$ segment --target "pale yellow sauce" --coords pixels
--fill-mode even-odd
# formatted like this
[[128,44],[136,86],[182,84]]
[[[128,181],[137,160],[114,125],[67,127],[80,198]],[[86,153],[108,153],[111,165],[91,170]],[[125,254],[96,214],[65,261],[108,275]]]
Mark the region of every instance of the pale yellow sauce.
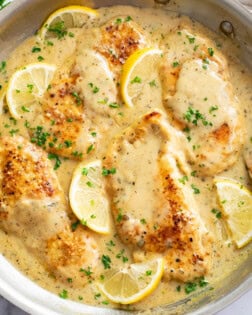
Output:
[[[168,35],[170,31],[180,25],[188,26],[196,34],[200,33],[222,46],[213,48],[220,51],[225,55],[230,75],[230,81],[240,102],[240,110],[243,114],[246,128],[246,138],[245,149],[251,148],[250,138],[252,134],[252,108],[251,104],[252,94],[252,80],[248,70],[239,60],[239,50],[233,42],[212,32],[195,22],[190,21],[187,17],[178,17],[174,14],[162,11],[129,7],[111,7],[99,9],[99,18],[87,25],[85,31],[72,29],[74,37],[67,37],[62,40],[52,39],[54,46],[40,45],[42,51],[38,53],[31,53],[32,47],[38,45],[36,36],[29,38],[13,52],[7,62],[7,74],[0,74],[0,83],[4,86],[13,72],[19,68],[29,63],[36,62],[39,55],[43,56],[45,62],[55,64],[58,68],[63,67],[64,61],[69,59],[75,52],[76,47],[89,46],[92,41],[88,36],[89,30],[93,25],[98,26],[111,19],[120,16],[123,11],[125,16],[129,16],[144,29],[149,38],[150,46],[155,46]],[[214,247],[211,254],[213,265],[206,277],[210,287],[215,288],[227,277],[245,261],[251,252],[251,245],[239,250],[228,240],[223,220],[216,218],[210,209],[218,207],[212,177],[189,177],[190,183],[200,188],[201,193],[195,196],[200,215],[206,227],[214,237]],[[21,240],[13,236],[0,231],[0,249],[3,255],[25,274],[37,283],[48,290],[58,294],[64,289],[68,291],[69,299],[93,305],[106,306],[103,301],[108,301],[106,297],[94,297],[99,291],[94,279],[83,288],[75,288],[74,283],[58,281],[47,272],[42,264],[27,251]],[[153,93],[152,101],[147,104],[144,97],[150,92],[144,90],[134,109],[122,107],[115,111],[113,119],[109,117],[96,117],[91,105],[97,102],[96,94],[86,92],[86,100],[90,105],[89,116],[98,124],[104,125],[108,136],[104,138],[92,155],[86,158],[87,162],[96,159],[102,159],[113,136],[136,120],[140,116],[152,108],[164,109],[160,92],[160,84],[158,84],[157,92]],[[197,61],[189,61],[182,73],[178,85],[183,84],[173,101],[180,105],[181,115],[187,110],[183,105],[183,96],[190,92],[189,97],[201,90],[203,99],[208,94],[210,104],[215,104],[216,98],[220,93],[224,100],[217,100],[225,104],[224,112],[216,118],[225,121],[225,115],[232,115],[228,110],[228,106],[221,91],[224,87],[218,81],[211,72],[211,66],[207,75],[201,65],[197,65]],[[162,281],[158,288],[149,297],[129,308],[146,309],[150,307],[172,303],[178,301],[186,296],[183,289],[184,285],[175,281]],[[91,59],[85,59],[85,53],[79,51],[79,71],[86,71],[87,79],[79,83],[82,89],[91,81],[101,88],[100,92],[112,102],[116,101],[116,84],[110,81],[101,82],[99,65],[93,65]],[[132,261],[131,253],[116,235],[115,228],[112,223],[111,234],[104,236],[92,233],[98,244],[100,254],[109,255],[114,264],[124,264],[116,256],[121,250],[125,249],[124,255]],[[149,182],[147,176],[154,172],[149,163],[135,170],[139,180],[137,189],[142,191],[142,195],[131,200],[130,209],[137,203],[140,210],[144,208],[145,194],[150,201],[154,183]],[[234,166],[218,175],[232,178],[241,182],[251,189],[252,187],[244,162],[242,149]],[[62,159],[62,164],[56,172],[67,197],[73,170],[78,163],[75,161]],[[1,136],[10,135],[11,129],[19,129],[18,134],[28,137],[23,121],[18,121],[13,124],[8,113],[3,113],[0,117],[0,132]],[[156,153],[157,148],[154,137],[146,153],[151,159]],[[147,221],[150,216],[152,204],[150,202],[147,209],[137,217],[144,216]],[[203,78],[200,86],[190,85],[199,74]],[[119,307],[109,301],[106,307]],[[131,161],[123,161],[127,167],[131,168]],[[107,245],[111,239],[116,244],[112,247]],[[200,100],[196,98],[197,106],[201,109]],[[181,292],[177,292],[176,287],[181,284]],[[194,67],[199,69],[198,73],[191,71]],[[137,148],[135,158],[141,159],[141,153],[138,158]],[[208,114],[203,108],[203,114]]]

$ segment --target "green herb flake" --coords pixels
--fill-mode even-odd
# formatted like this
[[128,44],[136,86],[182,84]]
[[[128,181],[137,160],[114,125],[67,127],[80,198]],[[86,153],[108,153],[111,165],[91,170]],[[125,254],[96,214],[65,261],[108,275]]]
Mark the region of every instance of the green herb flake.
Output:
[[101,259],[104,266],[104,269],[109,269],[111,268],[110,263],[111,265],[111,260],[109,256],[107,255],[102,255],[102,259]]
[[102,175],[105,176],[112,175],[116,174],[116,168],[113,168],[109,169],[103,168],[102,171]]
[[151,276],[152,274],[152,270],[147,270],[146,272],[146,276]]
[[91,276],[92,273],[93,275],[93,273],[90,266],[89,265],[87,269],[80,268],[80,272],[82,272],[87,276]]
[[67,299],[68,297],[68,291],[64,289],[63,288],[62,292],[59,293],[59,297],[61,297],[63,299]]
[[132,17],[131,16],[127,16],[125,19],[125,23],[126,22],[132,21]]
[[173,62],[172,66],[174,67],[178,67],[179,66],[179,62],[175,61],[176,62]]
[[181,292],[181,285],[178,285],[176,288],[176,290],[177,292]]
[[91,136],[94,137],[98,136],[97,135],[97,133],[95,132],[91,132]]
[[152,87],[157,87],[156,81],[154,80],[153,80],[149,82],[149,85]]
[[82,168],[82,173],[81,171],[82,175],[87,176],[88,174],[88,168]]
[[178,179],[180,183],[183,183],[181,184],[185,185],[185,183],[189,180],[188,177],[189,176],[184,175],[182,178]]
[[72,141],[68,140],[65,140],[64,143],[67,148],[71,147],[72,145]]
[[54,170],[56,170],[60,167],[62,163],[58,155],[53,153],[49,153],[48,155],[48,159],[52,160],[54,159],[55,161]]
[[82,104],[82,101],[78,93],[76,92],[72,92],[71,94],[75,99],[76,103],[78,106]]
[[44,57],[42,56],[38,56],[37,59],[39,62],[43,61],[44,59]]
[[110,102],[109,107],[114,108],[120,108],[120,104],[119,104],[115,102],[112,103],[111,104]]
[[214,55],[214,51],[213,48],[209,47],[208,50],[209,55],[212,56]]
[[218,209],[214,208],[210,211],[214,214],[215,214],[216,218],[220,219],[222,216],[221,210],[220,212]]
[[141,83],[142,81],[143,80],[139,77],[137,76],[132,80],[129,82],[132,84],[137,83]]
[[34,46],[34,48],[33,46],[31,51],[33,52],[31,53],[36,53],[41,51],[41,48],[39,47]]
[[220,108],[216,105],[217,106],[211,106],[209,109],[209,113],[211,114],[219,109]]
[[100,298],[101,296],[101,294],[100,293],[96,293],[94,296],[95,301],[96,300]]
[[80,221],[77,221],[71,224],[71,230],[74,232],[77,228],[80,223]]
[[64,21],[61,21],[57,22],[50,27],[48,27],[48,31],[52,33],[59,39],[60,39],[64,38],[67,34],[67,32]]
[[30,112],[30,111],[27,107],[23,106],[21,108],[23,112]]
[[91,188],[95,186],[94,185],[92,182],[88,181],[87,183],[86,181],[86,185]]
[[94,149],[94,145],[92,143],[87,149],[86,153],[88,154]]
[[191,186],[192,190],[193,188],[193,193],[196,194],[200,194],[200,189],[198,189],[193,183]]
[[0,72],[4,72],[6,69],[7,64],[6,61],[2,61],[0,64]]
[[197,283],[191,282],[187,282],[184,289],[186,294],[190,294],[191,292],[196,291],[197,287]]

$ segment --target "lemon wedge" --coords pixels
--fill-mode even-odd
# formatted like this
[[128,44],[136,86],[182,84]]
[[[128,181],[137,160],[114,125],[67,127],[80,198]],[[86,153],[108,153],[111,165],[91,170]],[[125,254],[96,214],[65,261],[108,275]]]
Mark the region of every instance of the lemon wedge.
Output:
[[42,39],[53,38],[51,37],[63,38],[67,33],[67,29],[72,28],[80,28],[86,23],[88,19],[97,17],[99,13],[95,10],[84,6],[73,5],[71,6],[64,7],[53,12],[47,19],[44,23],[39,31],[39,35]]
[[159,83],[158,72],[158,65],[161,60],[162,55],[162,51],[158,49],[154,48],[143,48],[135,52],[128,58],[123,66],[122,70],[121,81],[121,92],[123,99],[125,103],[128,107],[132,107],[137,104],[137,99],[141,97],[141,95],[145,95],[146,102],[150,103],[154,102],[156,103],[161,101],[161,97],[154,92],[158,92],[160,94],[160,87],[158,88]]
[[30,64],[21,69],[16,71],[12,76],[8,84],[6,95],[6,99],[11,115],[16,119],[20,119],[25,113],[30,111],[32,106],[38,98],[42,97],[44,93],[47,89],[52,79],[56,69],[56,66],[45,63],[33,63],[35,64]]
[[80,220],[82,224],[87,226],[91,229],[99,233],[104,234],[108,234],[110,231],[110,224],[109,205],[105,190],[104,180],[104,176],[102,174],[102,166],[100,160],[96,160],[91,162],[87,164],[84,162],[79,163],[73,174],[72,180],[70,186],[69,198],[71,207],[76,217]]
[[131,304],[137,302],[141,300],[153,292],[157,287],[162,277],[164,269],[164,263],[163,258],[158,258],[153,260],[152,260],[141,263],[136,263],[132,264],[119,268],[112,268],[108,270],[104,273],[104,279],[99,283],[99,287],[102,292],[112,301],[116,303],[125,304]]
[[228,179],[220,179],[215,180],[219,202],[221,206],[229,229],[232,235],[232,239],[236,244],[238,248],[242,248],[251,241],[252,237],[252,193],[240,183],[236,181]]

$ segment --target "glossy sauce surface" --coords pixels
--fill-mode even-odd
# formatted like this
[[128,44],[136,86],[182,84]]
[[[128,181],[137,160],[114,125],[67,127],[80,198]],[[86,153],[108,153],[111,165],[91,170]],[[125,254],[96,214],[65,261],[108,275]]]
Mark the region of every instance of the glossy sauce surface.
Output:
[[[244,144],[237,153],[237,159],[226,169],[217,175],[234,179],[251,189],[252,185],[244,161],[244,152],[251,151],[252,121],[251,91],[252,79],[249,70],[239,60],[239,47],[227,38],[214,33],[188,18],[164,11],[126,7],[99,8],[99,18],[89,22],[82,30],[71,29],[72,37],[67,36],[61,40],[52,39],[51,44],[39,42],[36,36],[28,39],[12,53],[7,63],[6,72],[0,74],[0,84],[4,87],[13,72],[29,63],[38,62],[38,57],[42,56],[44,62],[55,64],[58,69],[57,76],[63,76],[72,63],[76,64],[73,72],[84,73],[83,80],[76,82],[78,90],[83,92],[85,98],[87,123],[85,137],[83,141],[84,151],[92,143],[96,149],[84,158],[87,162],[97,159],[103,159],[114,136],[120,133],[147,112],[156,109],[167,112],[165,84],[158,74],[151,79],[156,83],[152,91],[145,91],[137,98],[135,108],[128,108],[123,104],[118,91],[120,76],[117,65],[105,66],[94,64],[92,55],[85,53],[86,49],[93,49],[95,43],[99,44],[100,37],[99,28],[109,21],[130,16],[135,23],[140,26],[146,36],[147,46],[158,47],[164,51],[164,55],[171,63],[184,61],[176,87],[176,92],[169,101],[169,109],[173,114],[173,119],[181,121],[188,108],[188,97],[208,121],[221,126],[228,119],[235,121],[236,112],[229,106],[231,101],[236,106],[242,121]],[[239,250],[228,239],[224,220],[217,217],[211,210],[219,207],[213,182],[214,175],[207,172],[199,176],[188,176],[188,184],[199,189],[200,193],[194,195],[199,211],[199,215],[214,241],[211,248],[211,267],[205,278],[209,283],[208,288],[217,288],[251,253],[251,245]],[[60,281],[47,271],[41,262],[28,252],[21,239],[0,230],[0,248],[3,255],[29,277],[43,287],[57,294],[67,289],[69,299],[93,305],[112,307],[119,307],[100,294],[96,284],[96,279],[90,275],[84,289],[77,286],[67,278]],[[137,189],[141,189],[141,194],[132,199],[128,207],[134,210],[129,216],[143,217],[148,221],[151,216],[152,204],[152,195],[155,184],[149,180],[155,172],[155,164],[147,163],[135,171],[139,179]],[[114,265],[123,265],[125,260],[133,262],[134,255],[128,246],[122,243],[118,235],[111,216],[111,233],[105,236],[90,232],[98,245],[100,255],[109,255]],[[128,309],[143,309],[175,302],[186,296],[184,290],[185,284],[177,281],[164,279],[153,293],[141,302],[128,307]],[[25,120],[14,121],[4,107],[0,120],[0,136],[16,134],[29,138]],[[61,158],[61,166],[55,170],[68,202],[69,187],[74,169],[79,161]],[[191,57],[196,46],[201,44],[202,37],[207,41],[221,59],[211,63],[205,70],[201,59]],[[198,129],[192,126],[190,148],[192,154],[203,145],[207,134],[213,131],[213,126],[200,124]],[[150,137],[146,151],[135,153],[135,159],[141,160],[144,153],[148,155],[150,162],[154,159],[159,147],[156,137]],[[223,74],[230,72],[227,80],[233,87],[234,98],[229,98],[225,92],[226,84],[217,74],[218,70]],[[181,35],[175,33],[188,29],[195,37],[193,44],[189,41],[181,40]],[[111,103],[120,103],[120,108],[97,107],[96,103],[106,98]],[[95,93],[87,87],[90,82],[99,88],[99,93]],[[129,169],[134,169],[135,161],[123,161]],[[211,158],[212,161],[224,158],[216,151]],[[40,124],[39,115],[34,118],[33,127]],[[97,275],[103,275],[103,264],[98,267]],[[34,46],[42,48],[39,52],[31,53]],[[216,104],[222,104],[221,110],[216,111]],[[148,208],[144,208],[146,199],[150,200]],[[69,215],[73,224],[76,220],[75,216]],[[107,70],[108,81],[103,79]],[[191,83],[195,81],[200,82],[197,86]],[[135,214],[135,204],[139,210]],[[213,117],[214,110],[219,113]],[[202,172],[197,165],[197,171]],[[96,137],[91,136],[95,131]]]

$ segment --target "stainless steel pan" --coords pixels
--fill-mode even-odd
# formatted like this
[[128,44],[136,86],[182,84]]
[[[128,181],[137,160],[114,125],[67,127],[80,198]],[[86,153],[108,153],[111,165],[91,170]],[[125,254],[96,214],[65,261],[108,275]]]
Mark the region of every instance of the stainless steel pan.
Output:
[[[143,7],[160,7],[166,10],[173,10],[190,16],[215,31],[219,33],[219,26],[221,21],[226,20],[230,21],[234,28],[234,40],[239,42],[242,48],[241,59],[247,66],[252,68],[252,14],[236,0],[155,0],[94,0],[80,1],[74,0],[16,0],[0,13],[0,60],[4,60],[14,48],[27,37],[31,35],[41,26],[41,22],[45,19],[48,14],[57,8],[71,4],[79,4],[88,5],[94,7],[116,5],[131,5]],[[69,301],[63,300],[39,287],[21,274],[6,261],[4,257],[0,256],[0,294],[29,313],[43,315],[69,314],[73,315],[88,314],[122,314],[122,311],[101,309],[88,306]],[[250,257],[239,269],[233,272],[232,276],[226,279],[219,288],[204,296],[200,296],[193,301],[189,298],[178,303],[158,309],[152,311],[153,314],[180,314],[182,309],[181,305],[186,304],[186,312],[196,314],[213,314],[234,300],[252,287],[252,257]],[[246,0],[247,4],[252,4],[252,0]]]

